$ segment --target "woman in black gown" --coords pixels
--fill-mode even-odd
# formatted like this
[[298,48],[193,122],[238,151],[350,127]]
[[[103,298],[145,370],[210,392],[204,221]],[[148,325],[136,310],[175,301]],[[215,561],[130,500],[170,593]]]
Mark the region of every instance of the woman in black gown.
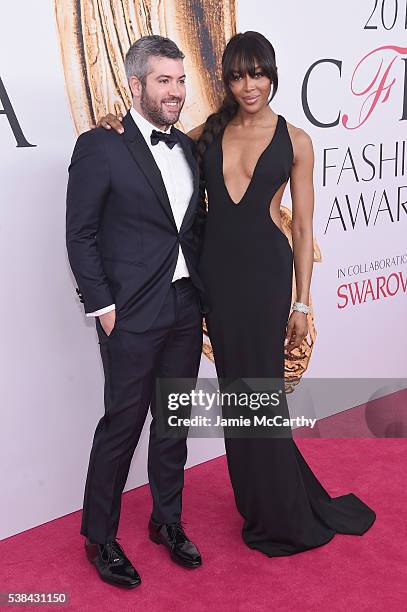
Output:
[[[306,314],[294,310],[290,316],[293,262],[296,267],[297,301],[308,304],[313,256],[312,229],[313,192],[312,183],[313,154],[311,141],[303,131],[288,125],[283,117],[274,113],[269,106],[270,92],[277,90],[277,72],[273,47],[263,36],[254,31],[234,36],[229,42],[222,57],[223,80],[226,96],[221,109],[209,118],[204,126],[194,131],[207,193],[208,209],[200,268],[207,292],[210,311],[206,317],[218,378],[225,387],[247,378],[284,380],[284,342],[286,338],[288,351],[300,345],[307,332]],[[234,437],[231,429],[224,432],[229,472],[238,509],[244,519],[243,538],[247,545],[271,556],[289,555],[327,543],[337,533],[362,534],[373,524],[375,513],[353,494],[331,499],[305,461],[289,433],[281,437]],[[293,205],[293,252],[277,218],[284,189],[290,179]],[[287,414],[286,401],[281,410]]]
[[[276,92],[278,81],[274,50],[269,41],[259,33],[247,32],[235,36],[229,41],[222,58],[225,98],[221,108],[189,135],[196,140],[202,175],[208,201],[200,269],[206,288],[210,310],[206,318],[221,389],[246,391],[246,379],[283,381],[285,352],[299,346],[307,333],[306,314],[297,310],[290,313],[294,263],[298,303],[308,304],[313,258],[312,226],[313,196],[312,176],[313,164],[312,144],[306,133],[292,126],[270,109],[269,102]],[[282,433],[243,437],[227,427],[224,432],[228,467],[237,507],[244,520],[243,538],[247,545],[270,556],[290,555],[325,544],[337,533],[362,535],[375,521],[375,513],[353,493],[331,499],[306,463],[286,427]],[[293,209],[293,251],[280,226],[279,211],[282,195],[289,180]],[[115,116],[109,115],[100,120],[99,125],[121,128]],[[286,399],[283,395],[280,413],[288,417]]]

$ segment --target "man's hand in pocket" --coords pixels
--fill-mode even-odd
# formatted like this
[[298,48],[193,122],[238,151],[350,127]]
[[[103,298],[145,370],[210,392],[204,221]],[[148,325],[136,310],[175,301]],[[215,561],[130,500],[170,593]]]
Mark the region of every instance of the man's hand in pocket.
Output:
[[115,310],[106,313],[102,315],[100,315],[99,319],[102,327],[107,336],[109,336],[112,332],[115,325],[116,315]]

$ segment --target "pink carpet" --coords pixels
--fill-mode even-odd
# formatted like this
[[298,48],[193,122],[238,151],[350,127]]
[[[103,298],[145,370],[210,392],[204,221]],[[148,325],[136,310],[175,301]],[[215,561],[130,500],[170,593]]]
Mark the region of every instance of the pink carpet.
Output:
[[[187,532],[201,550],[205,564],[197,570],[187,570],[173,564],[164,548],[148,541],[146,529],[150,508],[149,489],[143,486],[124,495],[119,536],[126,552],[142,576],[143,584],[133,591],[120,590],[102,582],[83,554],[83,538],[79,534],[80,516],[78,512],[0,542],[1,578],[0,591],[27,592],[68,592],[70,601],[63,609],[109,611],[141,610],[147,612],[170,610],[251,612],[269,610],[312,611],[322,610],[339,611],[406,610],[407,606],[407,447],[406,440],[378,439],[301,439],[298,444],[307,460],[331,495],[339,495],[351,491],[358,495],[377,512],[377,521],[363,537],[337,535],[325,546],[290,557],[269,558],[246,547],[240,537],[241,520],[235,509],[224,457],[203,464],[187,471],[184,501],[184,518]],[[39,610],[38,606],[10,606],[6,609]]]

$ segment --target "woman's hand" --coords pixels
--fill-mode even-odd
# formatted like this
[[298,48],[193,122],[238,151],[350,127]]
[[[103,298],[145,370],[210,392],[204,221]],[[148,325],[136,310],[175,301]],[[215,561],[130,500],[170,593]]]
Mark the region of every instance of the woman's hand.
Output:
[[112,128],[120,134],[124,132],[124,129],[121,123],[124,117],[120,114],[116,116],[109,112],[107,115],[100,118],[98,122],[96,127],[102,127],[105,129],[109,130]]
[[304,339],[308,333],[308,329],[307,314],[297,311],[292,311],[288,321],[285,340],[284,345],[287,352],[291,352],[294,349],[299,347]]

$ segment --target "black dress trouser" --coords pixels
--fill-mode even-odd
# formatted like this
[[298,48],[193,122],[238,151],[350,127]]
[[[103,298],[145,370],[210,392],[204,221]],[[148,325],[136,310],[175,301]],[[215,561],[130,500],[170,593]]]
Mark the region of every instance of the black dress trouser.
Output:
[[150,430],[148,461],[148,475],[153,502],[152,519],[158,523],[172,523],[180,520],[184,477],[184,467],[187,455],[186,438],[164,437],[157,431],[157,417],[154,393],[156,378],[174,378],[197,379],[202,345],[202,318],[197,291],[189,279],[182,279],[172,284],[159,315],[150,329],[141,333],[125,331],[116,326],[108,337],[97,320],[97,328],[105,378],[105,413],[97,425],[92,446],[85,490],[81,533],[94,541],[102,544],[116,537],[119,522],[122,492],[125,486],[132,458],[136,447],[151,403],[152,420]]

